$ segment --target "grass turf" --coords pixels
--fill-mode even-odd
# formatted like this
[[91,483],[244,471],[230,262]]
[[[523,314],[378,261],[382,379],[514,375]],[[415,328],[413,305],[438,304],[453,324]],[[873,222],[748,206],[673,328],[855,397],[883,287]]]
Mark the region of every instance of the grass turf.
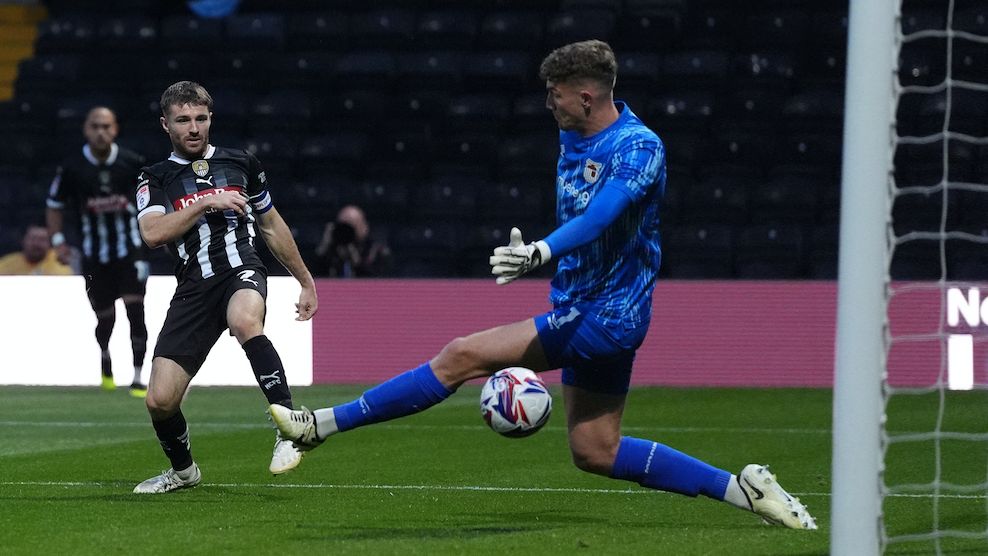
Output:
[[[478,388],[470,386],[441,405],[422,414],[336,436],[308,456],[295,472],[273,478],[267,471],[273,434],[263,414],[264,401],[255,388],[195,388],[183,406],[192,432],[193,453],[203,472],[203,484],[194,489],[158,496],[132,495],[133,485],[169,466],[158,446],[142,403],[121,390],[111,393],[81,388],[4,387],[0,392],[0,522],[3,553],[227,553],[480,554],[504,551],[546,554],[826,554],[829,547],[831,395],[823,390],[635,389],[629,397],[624,434],[658,440],[735,473],[749,462],[770,463],[785,487],[808,504],[821,530],[795,531],[763,525],[758,518],[713,501],[666,494],[580,472],[569,461],[560,395],[556,390],[557,411],[544,431],[525,439],[503,439],[485,428],[477,407]],[[887,499],[885,507],[891,534],[930,531],[932,499],[902,496]],[[944,499],[937,505],[942,524],[970,530],[986,529],[984,492],[965,497]],[[931,447],[902,445],[888,474],[899,483],[929,481],[933,460]],[[955,430],[984,431],[988,406],[983,393],[950,396],[947,423]],[[889,406],[891,430],[927,430],[937,400],[909,396]],[[353,399],[361,388],[321,386],[295,389],[296,402],[318,407]],[[959,451],[958,482],[985,473],[986,448],[969,444]],[[985,539],[945,539],[942,550],[976,553],[985,551]],[[929,553],[936,547],[929,541],[894,544],[887,553]]]

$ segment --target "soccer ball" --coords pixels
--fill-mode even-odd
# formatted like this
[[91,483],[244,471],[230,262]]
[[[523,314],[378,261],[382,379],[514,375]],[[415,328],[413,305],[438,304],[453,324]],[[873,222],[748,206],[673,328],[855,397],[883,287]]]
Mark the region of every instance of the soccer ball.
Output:
[[549,420],[552,407],[552,399],[547,387],[540,377],[530,369],[519,367],[512,367],[498,371],[487,380],[481,392],[480,407],[482,416],[490,428],[501,435],[509,437],[524,437],[535,433]]

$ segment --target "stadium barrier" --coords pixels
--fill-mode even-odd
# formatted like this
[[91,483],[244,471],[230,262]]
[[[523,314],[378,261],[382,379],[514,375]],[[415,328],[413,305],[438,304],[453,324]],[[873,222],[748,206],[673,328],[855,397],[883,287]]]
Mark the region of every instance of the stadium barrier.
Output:
[[[548,281],[529,279],[498,287],[490,280],[317,280],[321,308],[312,323],[294,321],[298,287],[291,277],[270,278],[266,332],[278,348],[292,385],[319,383],[375,383],[431,358],[450,340],[489,327],[525,319],[548,308]],[[638,353],[633,381],[640,385],[709,386],[831,387],[833,379],[836,289],[834,282],[664,281],[656,288],[651,332]],[[83,293],[82,277],[0,277],[0,334],[7,352],[0,370],[0,384],[98,385],[99,351],[93,335],[96,320]],[[953,343],[949,354],[962,380],[952,380],[956,385],[988,383],[988,350],[982,341],[988,328],[988,305],[978,288],[957,286],[942,300],[938,288],[919,287],[892,300],[889,315],[895,336],[905,338],[890,350],[890,383],[905,386],[929,385],[938,379],[941,356],[947,357],[947,345],[938,332],[943,325]],[[255,385],[247,360],[234,337],[222,336],[195,381],[197,385]],[[155,276],[149,280],[146,310],[150,338],[148,361],[176,282],[171,277]],[[114,367],[121,386],[131,380],[129,325],[119,300],[117,322],[111,342]],[[548,373],[549,382],[558,382],[558,373]]]

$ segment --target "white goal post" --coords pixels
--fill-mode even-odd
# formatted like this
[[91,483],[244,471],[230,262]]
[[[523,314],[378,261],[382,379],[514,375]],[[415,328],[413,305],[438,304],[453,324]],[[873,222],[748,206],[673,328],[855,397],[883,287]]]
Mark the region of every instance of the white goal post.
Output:
[[881,519],[881,421],[884,410],[882,382],[885,365],[884,336],[886,313],[887,264],[878,264],[888,258],[887,224],[889,213],[894,105],[890,103],[894,92],[898,0],[869,0],[850,2],[842,168],[840,243],[838,266],[838,300],[833,419],[832,505],[831,510],[831,553],[835,555],[864,556],[879,554]]

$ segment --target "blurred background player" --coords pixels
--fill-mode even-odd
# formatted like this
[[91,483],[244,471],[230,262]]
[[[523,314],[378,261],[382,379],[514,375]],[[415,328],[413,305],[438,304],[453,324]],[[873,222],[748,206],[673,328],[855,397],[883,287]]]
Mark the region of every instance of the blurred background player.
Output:
[[736,476],[660,443],[621,435],[621,423],[636,350],[644,340],[650,321],[653,289],[660,265],[659,211],[666,181],[665,152],[661,140],[623,103],[612,99],[618,65],[609,44],[594,40],[565,45],[548,54],[539,70],[547,88],[546,106],[559,124],[561,148],[557,166],[557,229],[546,238],[526,245],[518,228],[511,229],[509,246],[496,248],[490,260],[498,284],[506,284],[556,257],[559,261],[550,296],[554,309],[548,313],[453,340],[434,359],[365,392],[358,400],[330,408],[293,411],[274,404],[268,410],[285,436],[315,446],[332,434],[422,411],[446,399],[466,381],[487,376],[506,366],[523,366],[538,371],[561,368],[569,442],[573,461],[581,470],[688,496],[703,495],[755,513],[770,522],[796,529],[816,529],[815,523],[803,504],[783,490],[765,466],[750,464]]
[[385,242],[372,238],[369,224],[363,210],[354,205],[347,205],[340,209],[334,222],[327,223],[320,243],[315,249],[315,256],[312,266],[313,275],[346,278],[387,276],[390,272],[391,250]]
[[[292,408],[291,394],[281,359],[262,328],[266,311],[267,271],[253,247],[255,220],[269,249],[301,284],[297,320],[310,320],[318,308],[315,284],[300,255],[291,232],[273,205],[264,170],[252,153],[209,145],[213,100],[204,87],[184,80],[168,87],[161,96],[161,125],[171,140],[173,151],[169,159],[142,169],[138,177],[137,202],[141,235],[151,248],[167,245],[176,260],[177,287],[156,344],[146,404],[157,436],[172,468],[135,486],[134,493],[162,493],[197,485],[202,477],[190,451],[188,426],[181,410],[183,395],[214,344],[227,327],[240,343],[269,404]],[[269,470],[276,475],[297,467],[303,455],[301,448],[277,434]]]
[[61,261],[67,263],[70,252],[63,226],[66,208],[71,210],[82,255],[82,273],[86,280],[86,292],[97,319],[95,334],[101,351],[102,389],[115,390],[109,343],[116,317],[115,300],[123,300],[129,322],[134,371],[130,392],[133,396],[143,398],[147,391],[141,377],[148,336],[144,311],[144,298],[146,282],[150,268],[144,257],[136,219],[136,210],[133,200],[133,181],[144,161],[141,156],[117,145],[118,125],[115,114],[109,108],[97,106],[89,110],[83,125],[83,132],[86,142],[79,153],[62,161],[51,184],[47,204],[47,223],[54,247]]
[[60,261],[56,253],[51,247],[47,228],[40,224],[31,224],[26,227],[22,240],[22,250],[0,257],[0,275],[69,275],[73,274],[72,268]]

